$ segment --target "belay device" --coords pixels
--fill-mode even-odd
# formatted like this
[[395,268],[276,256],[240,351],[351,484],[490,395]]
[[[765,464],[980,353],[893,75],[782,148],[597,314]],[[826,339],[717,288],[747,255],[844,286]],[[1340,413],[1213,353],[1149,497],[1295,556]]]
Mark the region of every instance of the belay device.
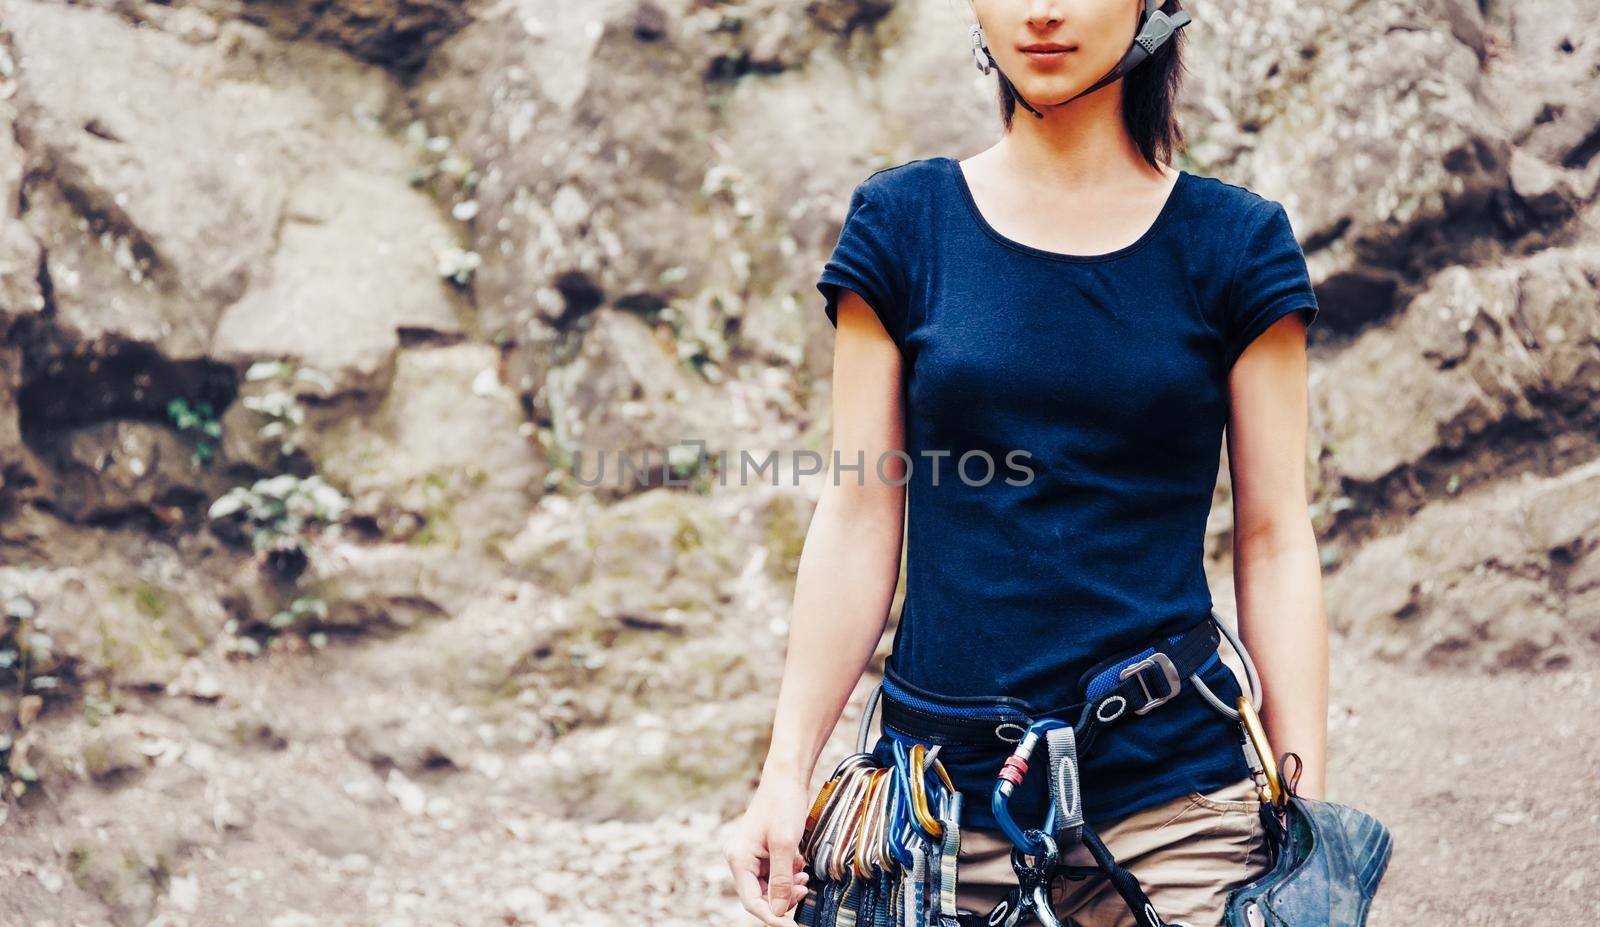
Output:
[[[1032,918],[1045,927],[1059,927],[1048,891],[1053,878],[1104,874],[1142,927],[1182,927],[1163,920],[1134,875],[1120,865],[1083,816],[1079,764],[1105,728],[1160,708],[1190,683],[1216,710],[1241,723],[1241,746],[1262,800],[1260,812],[1272,865],[1261,878],[1232,890],[1226,900],[1226,927],[1361,927],[1388,862],[1393,842],[1387,829],[1373,817],[1348,806],[1298,796],[1283,780],[1256,713],[1262,696],[1255,666],[1236,635],[1212,612],[1193,628],[1092,668],[1082,682],[1082,701],[1042,712],[1015,698],[943,697],[914,688],[888,671],[869,699],[858,736],[857,751],[842,761],[815,796],[800,847],[809,875],[809,888],[795,915],[803,927],[1013,927]],[[989,912],[968,912],[955,906],[962,799],[938,754],[944,748],[994,748],[998,769],[989,807],[1013,845],[1011,860],[1019,884]],[[1009,801],[1027,775],[1040,741],[1046,745],[1048,802],[1041,828],[1023,830],[1010,814]],[[1245,665],[1249,685],[1232,708],[1212,693],[1199,674],[1217,660],[1224,635]],[[889,763],[869,748],[872,719],[880,702]],[[1062,864],[1064,851],[1079,843],[1088,848],[1094,867]]]

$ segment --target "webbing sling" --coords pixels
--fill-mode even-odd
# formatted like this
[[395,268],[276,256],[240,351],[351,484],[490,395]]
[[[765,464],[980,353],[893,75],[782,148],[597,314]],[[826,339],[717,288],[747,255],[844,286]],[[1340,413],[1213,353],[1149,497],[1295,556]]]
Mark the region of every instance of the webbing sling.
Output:
[[[1077,794],[1077,763],[1088,754],[1101,730],[1130,716],[1141,716],[1178,696],[1184,681],[1219,658],[1220,630],[1211,616],[1187,630],[1130,654],[1113,657],[1087,671],[1079,682],[1084,701],[1035,713],[1025,701],[1004,697],[942,697],[918,689],[887,669],[882,686],[882,727],[903,737],[932,744],[1009,747],[1024,739],[1031,724],[1047,718],[1078,719],[1070,726],[1059,726],[1043,735],[1051,755],[1051,816],[1056,837],[1081,842],[1142,927],[1167,927],[1134,875],[1117,862],[1093,828],[1081,818],[1081,796]],[[1028,908],[1020,885],[985,915],[959,914],[960,927],[1011,927]],[[1026,771],[1027,764],[1015,754],[1005,762],[1017,782]],[[1016,844],[1018,832],[997,800],[998,817]],[[1076,878],[1092,867],[1058,866],[1060,872]],[[1038,845],[1022,850],[1037,853]]]

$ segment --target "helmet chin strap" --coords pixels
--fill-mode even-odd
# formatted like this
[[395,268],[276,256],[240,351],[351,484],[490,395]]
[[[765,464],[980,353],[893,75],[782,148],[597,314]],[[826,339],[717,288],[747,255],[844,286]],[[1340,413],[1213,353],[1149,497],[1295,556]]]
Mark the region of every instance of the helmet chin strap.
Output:
[[[1187,11],[1179,11],[1169,16],[1158,8],[1164,0],[1145,0],[1139,29],[1130,47],[1116,65],[1099,80],[1062,103],[1066,103],[1093,92],[1122,77],[1149,58],[1164,44],[1174,37],[1179,29],[1193,20]],[[986,73],[991,68],[999,73],[1003,83],[1014,100],[1038,118],[1044,115],[1028,103],[1000,68],[982,39],[981,30],[974,26],[974,41],[987,61],[988,67],[979,66]]]

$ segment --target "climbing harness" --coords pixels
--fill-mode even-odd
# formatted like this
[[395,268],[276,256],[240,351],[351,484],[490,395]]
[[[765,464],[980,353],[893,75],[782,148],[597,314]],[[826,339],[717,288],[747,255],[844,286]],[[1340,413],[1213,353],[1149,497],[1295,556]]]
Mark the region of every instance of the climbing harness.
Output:
[[[1190,629],[1097,664],[1080,679],[1081,701],[1043,711],[1010,696],[950,697],[918,689],[887,667],[883,680],[869,695],[854,753],[843,760],[819,791],[807,817],[801,850],[810,874],[810,889],[796,912],[797,924],[810,927],[1014,927],[1030,916],[1044,927],[1060,927],[1049,900],[1051,880],[1104,874],[1142,927],[1183,927],[1163,920],[1134,875],[1119,864],[1083,815],[1079,765],[1106,728],[1157,709],[1178,695],[1187,681],[1213,708],[1241,724],[1241,747],[1262,801],[1260,813],[1275,866],[1265,877],[1230,893],[1228,927],[1360,927],[1389,855],[1389,833],[1373,818],[1346,806],[1302,798],[1284,784],[1257,714],[1262,689],[1255,665],[1235,633],[1213,612]],[[944,748],[980,748],[972,755],[1003,754],[989,802],[994,819],[1013,844],[1011,860],[1018,884],[985,915],[957,909],[955,901],[962,798],[938,754]],[[1043,824],[1024,830],[1012,815],[1012,799],[1025,784],[1033,754],[1042,740],[1046,751]],[[1224,636],[1242,660],[1249,687],[1230,708],[1200,678],[1216,660]],[[889,762],[869,748],[872,720],[880,705]],[[1316,853],[1338,855],[1335,865],[1307,868],[1284,863]],[[1080,843],[1090,851],[1093,867],[1062,863],[1063,852]],[[1342,904],[1353,919],[1320,920],[1303,914],[1320,906],[1325,916]]]
[[[1065,103],[1097,90],[1123,76],[1152,56],[1164,44],[1175,36],[1177,30],[1192,21],[1190,14],[1181,10],[1169,15],[1160,10],[1163,0],[1145,0],[1139,27],[1133,42],[1118,63],[1094,84],[1068,99]],[[988,47],[980,24],[974,24],[970,31],[973,52],[977,69],[986,75],[992,71],[999,72],[1002,85],[1017,103],[1041,119],[1044,115],[1027,103],[1012,83],[999,68]]]

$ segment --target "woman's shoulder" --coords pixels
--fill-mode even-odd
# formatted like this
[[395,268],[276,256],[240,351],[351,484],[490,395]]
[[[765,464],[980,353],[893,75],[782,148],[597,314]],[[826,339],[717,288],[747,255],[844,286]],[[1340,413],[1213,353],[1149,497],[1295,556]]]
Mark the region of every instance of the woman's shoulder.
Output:
[[928,156],[875,169],[860,182],[857,190],[881,204],[902,213],[913,213],[917,203],[924,202],[941,179],[942,159]]
[[1259,217],[1263,212],[1282,206],[1278,202],[1244,186],[1218,177],[1188,171],[1193,179],[1191,186],[1192,200],[1209,221],[1249,222]]

